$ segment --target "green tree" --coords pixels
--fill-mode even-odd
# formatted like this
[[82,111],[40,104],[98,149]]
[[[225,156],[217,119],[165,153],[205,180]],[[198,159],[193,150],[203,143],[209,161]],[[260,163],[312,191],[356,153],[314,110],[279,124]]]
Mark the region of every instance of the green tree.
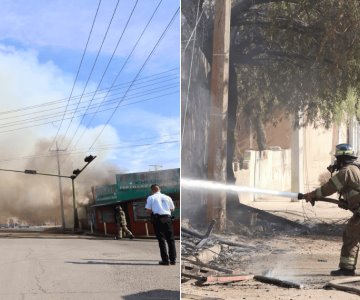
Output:
[[[228,177],[232,176],[231,162],[234,156],[235,142],[234,136],[237,118],[244,117],[255,133],[259,150],[266,149],[267,145],[264,127],[269,122],[276,124],[279,120],[275,112],[282,111],[285,117],[293,116],[294,126],[311,125],[329,127],[332,123],[341,119],[345,116],[358,115],[359,108],[360,76],[360,0],[234,0],[232,4],[231,25],[228,130]],[[196,15],[198,4],[200,9],[198,15],[202,16],[197,28],[197,44],[211,64],[214,1],[204,1],[182,0],[182,15],[191,29],[197,24]],[[189,32],[183,32],[183,40],[189,38]],[[303,120],[300,125],[296,120]]]

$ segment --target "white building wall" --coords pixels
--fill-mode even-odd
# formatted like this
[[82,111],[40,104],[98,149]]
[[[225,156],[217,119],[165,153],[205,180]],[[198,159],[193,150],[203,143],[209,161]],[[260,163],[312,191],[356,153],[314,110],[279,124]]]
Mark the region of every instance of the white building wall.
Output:
[[[261,152],[257,151],[249,150],[245,152],[242,169],[240,169],[240,163],[237,162],[233,163],[233,168],[236,181],[236,185],[246,186],[258,188],[285,191],[289,191],[291,186],[291,173],[290,175],[291,168],[290,149],[284,150],[278,149],[276,150],[266,150]],[[240,202],[247,203],[264,199],[261,194],[239,193]],[[274,199],[276,197],[266,196],[266,199]]]
[[[347,126],[339,126],[334,129],[316,128],[308,127],[303,129],[303,151],[291,151],[291,149],[280,149],[268,150],[260,152],[251,150],[245,151],[243,164],[241,170],[238,162],[232,164],[237,185],[282,191],[300,192],[305,193],[311,191],[321,185],[319,179],[320,175],[326,176],[329,174],[326,168],[333,162],[334,156],[334,145],[347,141]],[[298,190],[292,190],[291,180],[292,172],[291,155],[295,153],[300,156],[292,158],[299,161],[303,160],[302,169],[298,173],[302,178],[303,184],[299,186]],[[262,200],[282,200],[289,201],[292,199],[280,198],[276,198],[259,194],[248,194],[240,193],[239,198],[240,202],[245,203]],[[359,131],[359,125],[355,123],[352,133],[353,141],[358,141]],[[300,169],[302,164],[298,164]],[[356,149],[359,149],[356,143]]]
[[311,127],[307,127],[304,131],[304,170],[303,174],[304,178],[304,184],[302,192],[307,192],[311,191],[320,185],[319,178],[320,175],[328,172],[326,168],[333,162],[334,158],[334,150],[333,144],[338,144],[338,142],[333,143],[333,130],[329,129],[319,128],[315,129]]

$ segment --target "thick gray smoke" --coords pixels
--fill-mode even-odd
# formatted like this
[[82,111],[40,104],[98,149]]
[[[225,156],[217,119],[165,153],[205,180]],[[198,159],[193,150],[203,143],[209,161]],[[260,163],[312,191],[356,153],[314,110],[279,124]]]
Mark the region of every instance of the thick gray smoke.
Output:
[[[56,153],[48,150],[53,141],[60,122],[49,123],[42,126],[33,126],[32,122],[21,125],[14,125],[20,120],[17,116],[24,118],[23,113],[34,112],[30,110],[9,113],[8,112],[36,105],[40,106],[47,102],[67,98],[73,83],[73,77],[65,73],[51,62],[40,63],[36,53],[32,52],[18,51],[12,48],[0,45],[0,76],[2,84],[0,91],[0,141],[1,145],[0,158],[0,169],[24,170],[30,169],[45,173],[57,174],[57,166]],[[49,221],[52,222],[61,223],[61,219],[58,178],[10,172],[0,171],[0,223],[5,223],[8,217],[15,217],[35,224]],[[84,157],[89,154],[98,156],[75,181],[76,197],[79,203],[87,203],[91,198],[91,186],[111,183],[115,183],[115,174],[120,172],[118,168],[109,164],[109,160],[114,154],[113,150],[98,152],[94,151],[90,153],[81,152],[77,154],[60,151],[61,173],[68,176],[72,175],[72,170],[85,166]],[[63,179],[62,183],[64,194],[65,210],[67,226],[72,223],[72,188],[70,179]],[[85,130],[84,139],[77,147],[85,149],[92,143],[102,127],[101,125],[90,129],[80,127],[80,131]],[[98,141],[100,145],[119,143],[119,138],[114,128],[108,125]],[[73,132],[81,120],[75,118],[69,132]],[[80,86],[73,95],[81,95]],[[62,140],[60,134],[58,140]],[[63,128],[67,127],[66,122]],[[65,140],[64,145],[69,141]]]
[[[33,224],[40,224],[46,222],[50,222],[61,223],[60,200],[58,178],[47,176],[26,174],[2,171],[0,174],[0,223],[5,223],[8,217],[15,217]],[[76,199],[78,204],[86,204],[92,201],[91,186],[115,183],[115,174],[121,171],[115,167],[105,162],[100,156],[92,162],[75,180]],[[56,154],[54,151],[51,156],[27,160],[24,168],[19,170],[31,169],[41,173],[58,174]],[[67,155],[61,152],[60,157],[61,174],[67,176],[71,176],[74,169],[81,168],[85,165],[83,159],[86,155]],[[66,223],[70,224],[73,220],[72,188],[71,179],[63,178],[62,183]],[[51,141],[47,140],[38,141],[35,148],[39,151],[34,153],[43,154],[49,147]]]

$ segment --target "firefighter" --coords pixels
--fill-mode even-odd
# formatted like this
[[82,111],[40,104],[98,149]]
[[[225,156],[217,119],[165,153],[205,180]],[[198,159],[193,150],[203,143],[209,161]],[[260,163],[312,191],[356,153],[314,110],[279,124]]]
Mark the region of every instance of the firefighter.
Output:
[[336,159],[333,165],[329,166],[328,169],[331,173],[336,172],[334,176],[331,177],[329,181],[320,187],[313,191],[304,195],[304,198],[314,206],[316,199],[328,196],[336,192],[340,194],[339,207],[345,209],[349,209],[353,214],[353,215],[348,222],[343,233],[343,244],[341,250],[340,262],[338,270],[331,271],[330,275],[335,276],[354,276],[355,272],[359,248],[358,244],[360,241],[360,168],[358,164],[356,164],[357,157],[351,145],[347,144],[340,144],[336,146],[335,155]]
[[122,239],[123,233],[123,231],[127,234],[130,239],[133,239],[134,237],[134,236],[131,231],[127,228],[127,223],[125,214],[121,206],[119,205],[115,207],[116,213],[116,218],[118,229],[118,234],[117,239]]

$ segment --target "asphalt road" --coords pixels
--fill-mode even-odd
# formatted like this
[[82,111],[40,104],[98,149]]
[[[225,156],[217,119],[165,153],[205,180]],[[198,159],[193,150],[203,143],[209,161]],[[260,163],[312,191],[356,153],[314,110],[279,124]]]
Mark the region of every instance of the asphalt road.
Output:
[[[80,238],[69,236],[31,237],[22,234],[22,236],[4,237],[0,238],[0,299],[19,300],[45,299],[49,300],[84,299],[123,299],[127,300],[158,299],[180,299],[180,264],[173,266],[162,266],[158,265],[160,255],[157,240],[114,240],[94,238]],[[177,247],[179,250],[179,244],[177,240]]]

